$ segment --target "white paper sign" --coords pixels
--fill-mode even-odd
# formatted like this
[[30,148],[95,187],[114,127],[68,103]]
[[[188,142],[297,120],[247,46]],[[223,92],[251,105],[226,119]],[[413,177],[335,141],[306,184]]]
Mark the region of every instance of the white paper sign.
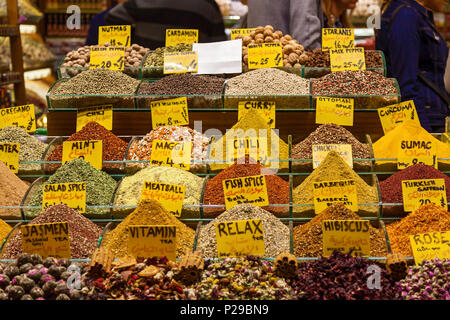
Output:
[[217,74],[238,73],[242,73],[242,39],[236,39],[238,40],[233,40],[209,43],[193,43],[193,51],[197,51],[198,55],[198,70],[197,74]]

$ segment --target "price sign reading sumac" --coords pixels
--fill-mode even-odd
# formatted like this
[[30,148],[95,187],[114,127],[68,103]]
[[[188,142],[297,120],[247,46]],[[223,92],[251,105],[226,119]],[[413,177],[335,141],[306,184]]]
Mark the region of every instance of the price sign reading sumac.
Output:
[[76,132],[80,131],[87,123],[92,122],[97,122],[108,130],[112,131],[113,119],[113,114],[112,105],[103,105],[105,106],[87,107],[89,108],[78,109],[77,114],[77,119]]
[[177,217],[181,216],[182,209],[186,187],[185,186],[162,183],[157,182],[145,181],[141,195],[141,200],[146,199],[152,199],[156,200],[168,211]]
[[437,258],[444,260],[450,259],[450,231],[440,231],[436,232],[432,232],[421,234],[410,235],[410,241],[413,253],[415,264],[418,265],[425,260],[431,260]]
[[260,206],[260,207],[269,205],[269,204],[266,180],[264,175],[260,175],[256,176],[251,176],[229,179],[227,179],[222,182],[223,186],[226,208],[228,210],[239,204],[250,204],[254,206]]
[[70,241],[69,236],[69,226],[67,222],[60,222],[56,223],[32,224],[21,226],[22,244],[22,251],[29,254],[40,254],[43,258],[52,257],[61,259],[64,258],[70,259],[71,257]]
[[337,49],[351,48],[355,47],[355,42],[354,29],[348,28],[322,28],[322,50]]
[[353,126],[354,110],[354,99],[350,98],[319,97],[317,97],[316,104],[316,124],[323,124],[332,123],[343,126]]
[[402,123],[406,120],[410,120],[416,122],[420,127],[420,122],[417,113],[413,99],[402,103],[380,108],[377,109],[380,120],[383,128],[384,134],[388,133],[390,131],[395,128],[398,124]]
[[1,161],[14,173],[18,173],[19,168],[19,164],[20,144],[18,143],[0,143],[0,161]]
[[348,253],[352,248],[352,256],[370,256],[370,221],[366,220],[324,220],[322,223],[323,247],[323,255],[326,257],[330,256],[335,250],[344,253]]
[[437,161],[437,143],[433,141],[407,140],[401,140],[399,144],[397,164],[397,168],[401,170],[413,165],[418,164],[423,164],[435,167],[436,169],[438,168]]
[[[90,69],[104,68],[114,70],[121,71],[124,69],[125,47],[96,47],[92,46],[90,49]],[[92,85],[97,85],[93,83]]]
[[86,182],[75,182],[73,183],[45,184],[43,186],[43,194],[42,209],[44,210],[51,206],[59,204],[64,204],[80,213],[85,213],[86,209]]
[[402,181],[402,189],[404,212],[411,212],[417,210],[421,206],[427,204],[433,203],[442,207],[447,208],[447,201],[445,183],[444,179],[425,179],[421,180],[406,180]]
[[87,140],[85,141],[67,141],[63,142],[62,165],[69,161],[79,158],[84,160],[88,162],[95,168],[102,171],[102,160],[103,140]]
[[248,45],[248,63],[249,69],[268,68],[279,67],[283,67],[283,58],[282,47],[281,43],[265,43],[263,44],[256,44]]
[[132,255],[136,257],[150,258],[153,257],[166,257],[172,261],[176,261],[176,226],[172,225],[130,225],[128,228],[128,252]]
[[162,166],[166,166],[178,168],[185,170],[189,170],[190,168],[191,156],[192,142],[169,141],[159,140],[153,140],[152,145],[151,161],[151,165]]
[[198,54],[195,50],[191,52],[184,52],[164,53],[164,67],[163,72],[164,74],[183,73],[196,73],[198,70]]
[[336,203],[343,203],[346,207],[355,212],[359,211],[358,210],[358,204],[357,197],[356,184],[354,180],[340,180],[336,181],[313,182],[313,192],[315,212],[316,214],[320,213],[328,207]]
[[34,106],[32,103],[27,105],[17,106],[8,108],[0,109],[0,130],[8,126],[13,126],[20,127],[24,129],[28,132],[36,132],[36,122]]
[[131,43],[131,25],[115,25],[113,26],[100,26],[99,29],[99,42],[98,40],[99,45],[104,45],[107,43],[114,47],[129,47]]
[[179,98],[156,101],[150,102],[152,121],[152,125],[153,129],[163,126],[179,126],[188,125],[189,121],[187,101],[187,97],[183,97]]
[[366,70],[366,66],[364,52],[364,48],[352,48],[348,49],[330,49],[330,58],[331,70],[332,72],[345,71],[360,71]]

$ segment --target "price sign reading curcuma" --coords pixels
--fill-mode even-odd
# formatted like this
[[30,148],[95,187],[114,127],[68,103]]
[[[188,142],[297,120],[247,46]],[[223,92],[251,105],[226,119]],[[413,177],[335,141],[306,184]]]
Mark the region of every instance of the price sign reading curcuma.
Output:
[[393,129],[399,124],[406,120],[411,120],[415,122],[420,126],[420,123],[415,106],[413,99],[402,103],[380,108],[378,108],[378,114],[385,134]]

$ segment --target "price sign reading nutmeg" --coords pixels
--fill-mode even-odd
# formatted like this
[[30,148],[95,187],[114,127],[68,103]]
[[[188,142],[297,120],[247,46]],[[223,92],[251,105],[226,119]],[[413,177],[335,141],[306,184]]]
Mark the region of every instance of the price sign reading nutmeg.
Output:
[[341,180],[337,181],[313,182],[313,192],[315,213],[318,214],[320,213],[328,207],[336,203],[343,203],[346,207],[355,212],[359,211],[358,210],[358,204],[357,197],[356,184],[354,180]]
[[19,170],[19,162],[20,148],[20,144],[18,143],[0,143],[0,161],[2,161],[12,172],[17,174]]
[[80,131],[87,123],[92,122],[96,122],[104,127],[108,130],[112,131],[113,121],[113,114],[112,105],[103,105],[105,106],[87,107],[89,108],[78,109],[77,113],[77,117],[76,132]]
[[104,68],[113,70],[122,71],[124,70],[125,47],[98,47],[92,46],[90,49],[90,69]]
[[110,46],[117,47],[129,47],[131,44],[131,25],[115,25],[113,26],[100,26],[98,32],[99,30],[99,38],[98,45],[104,45],[108,42]]
[[95,168],[102,171],[102,160],[103,140],[87,140],[85,141],[67,141],[63,142],[63,146],[62,163],[63,164],[74,159],[82,159],[88,162]]
[[187,44],[198,43],[198,35],[199,31],[196,29],[166,29],[166,35],[165,46],[175,46],[182,43]]
[[402,181],[402,189],[404,212],[411,212],[417,210],[420,206],[428,204],[433,203],[442,207],[447,208],[447,200],[445,184],[445,179],[424,179],[422,180],[406,180]]
[[326,157],[330,151],[336,151],[344,160],[351,168],[353,168],[352,147],[350,144],[318,144],[312,146],[313,164],[313,169],[317,168],[320,164]]
[[128,228],[128,239],[127,243],[128,247],[128,252],[135,257],[151,258],[152,257],[166,257],[172,261],[176,261],[176,243],[177,239],[176,226],[172,225],[130,225]]
[[195,50],[191,52],[184,52],[164,53],[164,67],[163,74],[184,73],[196,73],[198,70],[198,54]]
[[36,120],[34,106],[32,103],[27,105],[17,106],[8,108],[0,109],[0,130],[1,130],[8,126],[12,126],[19,127],[24,129],[28,132],[36,132]]
[[350,98],[319,97],[317,97],[316,102],[316,124],[323,124],[332,123],[343,126],[353,126],[354,112],[354,99]]
[[252,109],[257,111],[259,115],[261,115],[267,122],[270,128],[275,128],[276,109],[276,103],[273,101],[239,101],[238,106],[238,121],[240,121],[242,117],[246,115]]
[[366,220],[324,220],[322,223],[323,247],[323,256],[328,257],[336,250],[343,253],[348,253],[352,248],[352,256],[370,256],[370,221]]
[[56,223],[32,224],[20,226],[22,241],[22,252],[30,254],[40,254],[43,258],[52,257],[60,259],[66,258],[71,259],[71,253],[69,233],[69,224],[66,222],[58,222]]
[[390,131],[395,128],[398,124],[402,123],[406,120],[410,120],[416,122],[419,126],[420,123],[415,106],[413,99],[402,103],[380,108],[377,109],[380,120],[383,128],[384,134],[388,133]]
[[437,144],[435,141],[405,140],[401,140],[399,144],[397,164],[397,168],[401,170],[413,165],[418,164],[423,164],[435,167],[436,169],[438,168],[437,159]]
[[64,204],[69,207],[81,213],[86,213],[86,182],[74,182],[72,183],[44,184],[43,187],[43,192],[42,209],[44,210],[51,206],[59,204]]
[[190,168],[191,156],[192,142],[169,141],[159,140],[153,140],[152,145],[151,161],[151,165],[162,166],[166,166],[178,168],[185,170],[189,170]]
[[422,261],[427,260],[431,260],[437,258],[444,260],[450,259],[450,231],[440,231],[436,232],[432,232],[420,234],[410,235],[410,241],[416,266],[419,265]]
[[153,129],[163,126],[179,126],[188,125],[189,121],[187,99],[186,97],[171,99],[150,102],[152,121],[152,125]]
[[268,196],[266,180],[264,175],[258,175],[256,176],[250,176],[223,180],[222,182],[224,193],[226,208],[228,210],[239,204],[250,204],[254,206],[259,206],[261,207],[269,205],[269,200]]
[[364,52],[364,48],[352,48],[348,49],[330,49],[330,63],[332,72],[345,71],[357,71],[366,70],[366,66]]
[[231,36],[230,34],[231,40],[235,40],[237,36],[242,36],[244,37],[248,35],[257,28],[242,28],[238,29],[231,29]]
[[330,49],[340,49],[351,48],[355,47],[355,42],[354,29],[350,28],[322,28],[322,50],[326,51]]
[[177,217],[181,217],[181,215],[186,187],[185,186],[169,184],[157,182],[145,181],[141,195],[141,200],[146,199],[152,199],[156,200],[168,211]]
[[248,45],[248,65],[249,69],[268,68],[283,67],[283,58],[282,47],[281,43],[265,43],[261,44],[256,44]]

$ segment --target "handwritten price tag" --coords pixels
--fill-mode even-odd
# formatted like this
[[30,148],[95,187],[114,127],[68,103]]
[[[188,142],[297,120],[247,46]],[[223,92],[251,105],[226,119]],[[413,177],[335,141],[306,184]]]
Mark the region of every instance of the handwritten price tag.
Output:
[[19,162],[20,148],[20,144],[18,143],[0,143],[0,161],[2,161],[12,172],[17,174],[19,170]]
[[43,184],[43,194],[42,209],[44,210],[51,206],[58,204],[64,204],[80,213],[86,213],[86,182],[78,182],[76,183]]
[[351,48],[355,47],[354,42],[355,44],[354,29],[348,28],[322,28],[322,50],[337,49]]
[[425,179],[421,180],[406,180],[402,181],[402,189],[404,212],[411,212],[417,210],[421,206],[427,204],[433,203],[442,207],[447,208],[447,199],[446,194],[445,183],[444,179]]
[[257,28],[242,28],[238,29],[231,29],[231,36],[230,34],[231,40],[235,40],[237,36],[242,36],[244,37],[248,35]]
[[256,44],[248,45],[248,63],[249,69],[268,68],[279,67],[283,67],[283,60],[282,47],[281,43],[265,43],[263,44]]
[[230,135],[226,135],[226,148],[227,164],[234,164],[236,160],[242,159],[247,156],[252,159],[264,165],[268,162],[269,159],[267,147],[267,137],[248,136],[250,137],[240,136],[238,137]]
[[401,170],[413,165],[418,164],[423,164],[435,167],[436,169],[438,168],[437,161],[437,143],[434,141],[430,141],[408,140],[410,141],[401,140],[399,144],[397,164],[397,168]]
[[330,256],[334,250],[344,253],[348,253],[350,249],[353,249],[352,254],[354,256],[370,256],[370,221],[366,220],[324,220],[322,223],[323,245],[323,255],[326,257]]
[[269,205],[266,180],[264,175],[260,175],[256,176],[252,176],[229,179],[223,180],[222,184],[223,186],[226,207],[227,211],[236,205],[244,203],[262,207]]
[[348,49],[330,49],[330,58],[331,70],[332,72],[345,71],[357,71],[366,70],[366,66],[364,52],[364,48],[352,48]]
[[165,141],[163,140],[153,140],[152,145],[151,161],[151,165],[162,166],[166,166],[178,168],[185,170],[190,170],[191,153],[192,147],[192,142]]
[[77,114],[77,119],[76,132],[80,131],[86,124],[93,121],[98,123],[104,127],[108,130],[112,131],[113,121],[113,114],[112,105],[107,105],[103,106],[93,107],[78,109]]
[[146,199],[152,199],[156,200],[168,211],[177,217],[180,217],[181,215],[185,192],[186,187],[185,186],[162,183],[156,182],[146,181],[143,186],[143,189],[141,195],[141,200]]
[[259,115],[261,115],[267,122],[270,128],[275,128],[276,111],[276,103],[273,101],[239,101],[238,106],[238,121],[240,121],[242,117],[246,115],[249,111],[253,109],[257,111]]
[[344,160],[351,168],[353,168],[352,147],[350,144],[318,144],[312,146],[313,164],[313,169],[317,168],[320,164],[326,157],[330,151],[336,151]]
[[332,123],[343,126],[353,126],[354,112],[354,99],[348,98],[319,97],[318,97],[316,101],[316,124],[323,124]]
[[107,43],[114,47],[129,47],[131,44],[131,25],[117,25],[113,26],[99,26],[99,38],[98,45],[104,45]]
[[24,225],[20,227],[22,238],[22,251],[29,254],[40,254],[44,259],[48,257],[54,257],[60,259],[64,258],[71,259],[71,254],[69,232],[69,226],[67,222],[59,222],[55,223],[36,224],[28,225]]
[[358,210],[358,205],[357,196],[356,185],[354,180],[341,180],[337,181],[315,182],[313,186],[313,192],[315,212],[316,214],[320,213],[328,207],[336,203],[343,203],[346,207],[355,212],[359,211]]
[[122,71],[124,68],[125,51],[125,47],[90,47],[90,69],[105,68],[118,71]]
[[88,162],[95,168],[102,171],[102,156],[103,144],[102,140],[87,140],[85,141],[67,141],[63,142],[62,164],[77,158],[82,159]]
[[164,53],[164,71],[163,69],[164,74],[181,73],[196,73],[198,69],[198,55],[196,51],[190,52],[184,52]]
[[188,125],[189,121],[187,101],[187,97],[183,97],[179,98],[157,101],[151,102],[150,107],[151,105],[152,125],[153,129],[163,126],[179,126]]
[[413,99],[402,103],[380,108],[378,108],[378,114],[385,134],[393,129],[399,124],[406,120],[411,120],[415,122],[420,126],[420,123],[415,106]]
[[0,109],[0,130],[8,126],[20,127],[24,129],[28,132],[36,132],[36,120],[34,106],[32,103],[27,105],[17,106],[8,108]]
[[415,264],[418,265],[425,260],[431,260],[437,258],[444,260],[450,259],[450,231],[440,231],[427,233],[422,234],[410,235],[410,241],[413,253]]
[[172,225],[130,225],[128,228],[128,252],[132,255],[136,257],[150,258],[153,257],[166,257],[172,261],[176,261],[176,226]]
[[182,43],[187,44],[198,43],[198,30],[196,29],[166,29],[166,41],[165,43],[166,47],[169,46],[175,46],[178,44]]

